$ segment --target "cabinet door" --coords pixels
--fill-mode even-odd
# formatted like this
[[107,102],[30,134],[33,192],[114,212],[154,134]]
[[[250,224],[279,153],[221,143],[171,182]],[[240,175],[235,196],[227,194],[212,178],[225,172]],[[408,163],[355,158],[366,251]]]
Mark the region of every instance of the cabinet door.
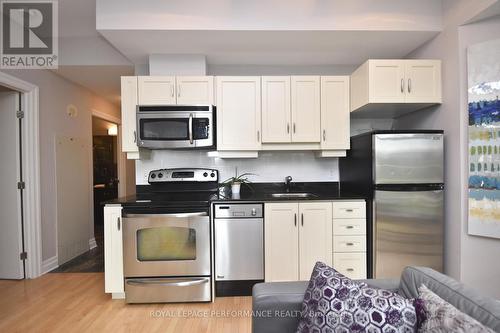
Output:
[[441,103],[441,60],[406,60],[406,103]]
[[177,104],[181,105],[196,104],[203,104],[214,105],[214,78],[211,76],[177,76],[176,78]]
[[176,93],[175,76],[138,76],[138,101],[140,105],[157,105],[176,104]]
[[223,77],[216,77],[217,103],[217,149],[222,151],[227,150],[231,151],[259,150],[261,145],[261,88],[260,77]]
[[292,142],[312,143],[316,142],[320,143],[320,76],[291,76],[291,98],[292,120]]
[[337,149],[342,150],[349,149],[350,145],[350,119],[349,96],[349,76],[321,76],[321,83],[321,145],[322,149]]
[[105,283],[105,293],[124,293],[123,255],[123,248],[121,218],[122,206],[104,206],[104,249]]
[[405,75],[405,60],[369,60],[369,103],[405,103],[405,90],[406,86]]
[[262,79],[262,142],[267,143],[286,143],[291,141],[291,120],[290,97],[290,76],[264,76]]
[[296,203],[266,203],[265,209],[265,282],[286,281],[297,281],[299,277],[299,251],[298,204]]
[[121,78],[121,114],[122,120],[121,133],[122,151],[128,153],[138,153],[139,149],[136,142],[136,117],[137,95],[137,77],[133,76],[125,76]]
[[329,265],[332,264],[333,243],[332,234],[332,202],[301,202],[299,205],[300,225],[299,232],[299,256],[300,272],[299,276],[300,280],[309,280],[311,274],[314,266],[317,261],[321,261]]

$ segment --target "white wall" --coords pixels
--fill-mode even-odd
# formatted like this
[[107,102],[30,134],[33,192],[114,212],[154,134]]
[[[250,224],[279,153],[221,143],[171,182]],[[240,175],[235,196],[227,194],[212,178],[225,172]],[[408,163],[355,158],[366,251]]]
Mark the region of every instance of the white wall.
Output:
[[[472,281],[471,276],[481,279],[490,279],[497,282],[500,278],[500,267],[490,264],[497,261],[484,260],[489,255],[483,252],[474,259],[477,263],[482,262],[481,269],[471,271],[471,265],[469,257],[470,245],[479,243],[488,244],[490,240],[481,241],[471,237],[465,236],[466,230],[466,222],[463,211],[466,206],[464,199],[467,183],[463,176],[467,171],[467,166],[463,158],[464,150],[467,146],[464,136],[466,136],[464,124],[467,114],[465,110],[466,104],[463,99],[466,83],[465,64],[461,58],[466,55],[463,41],[459,45],[459,26],[482,11],[495,2],[490,0],[467,1],[445,0],[443,4],[444,14],[443,31],[438,36],[409,55],[408,58],[434,58],[443,60],[443,104],[433,108],[403,116],[395,121],[395,128],[400,129],[443,129],[445,133],[445,244],[445,272],[454,278]],[[500,297],[500,291],[498,287],[492,288],[492,284],[475,284],[476,287]],[[494,30],[489,31],[489,35],[494,34]],[[473,238],[472,242],[464,238]]]
[[[56,218],[57,214],[56,207],[55,144],[55,136],[70,136],[84,138],[91,147],[92,139],[92,129],[91,110],[95,109],[112,115],[119,118],[121,113],[118,108],[88,90],[69,81],[47,70],[10,70],[6,72],[39,87],[39,113],[40,125],[39,132],[40,138],[41,218],[42,248],[42,260],[50,259],[57,255]],[[65,109],[71,104],[78,108],[78,116],[74,118],[68,116]],[[93,216],[89,210],[89,239],[93,234]],[[89,187],[89,197],[91,198],[91,191]]]

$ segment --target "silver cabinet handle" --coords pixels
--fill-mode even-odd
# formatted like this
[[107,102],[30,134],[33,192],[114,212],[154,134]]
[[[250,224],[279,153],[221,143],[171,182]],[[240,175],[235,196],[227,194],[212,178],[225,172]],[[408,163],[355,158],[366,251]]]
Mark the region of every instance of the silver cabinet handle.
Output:
[[169,286],[186,287],[198,285],[208,283],[210,279],[206,278],[200,279],[179,281],[175,282],[168,279],[163,279],[160,278],[156,279],[141,279],[127,280],[126,284],[139,286],[156,285]]
[[323,130],[323,141],[326,141],[326,130]]
[[188,125],[189,129],[189,138],[190,144],[193,144],[193,114],[190,114],[189,117]]
[[349,272],[353,272],[355,270],[352,268],[347,268],[346,270]]
[[260,142],[260,132],[258,129],[257,134],[257,142]]
[[302,212],[301,215],[301,225],[304,226],[304,216]]
[[287,133],[290,133],[290,125],[291,124],[287,123]]
[[134,143],[138,142],[137,141],[137,133],[134,129],[133,136],[134,134]]
[[174,95],[174,87],[175,86],[171,85],[171,96],[173,99]]
[[346,226],[346,229],[352,229],[355,227],[353,226],[350,225]]
[[408,93],[411,93],[411,78],[409,78],[408,81]]
[[297,226],[297,215],[295,212],[294,217],[294,225]]
[[355,244],[353,243],[349,242],[345,244],[348,246],[352,246]]
[[117,230],[120,231],[121,227],[121,221],[119,220],[121,220],[119,216],[117,219]]
[[404,93],[404,80],[402,77],[401,82],[401,93]]
[[345,209],[346,212],[353,212],[353,209]]
[[296,131],[296,125],[297,124],[293,123],[293,133],[297,132]]

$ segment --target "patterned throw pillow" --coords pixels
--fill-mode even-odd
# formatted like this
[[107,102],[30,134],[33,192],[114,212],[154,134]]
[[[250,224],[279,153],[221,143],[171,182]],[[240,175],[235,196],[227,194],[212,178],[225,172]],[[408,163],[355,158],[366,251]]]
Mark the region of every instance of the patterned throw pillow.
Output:
[[475,319],[460,311],[434,293],[423,284],[419,289],[419,299],[423,301],[426,314],[426,319],[422,324],[418,331],[420,333],[443,333],[447,332],[462,333],[494,333],[494,331],[489,328],[484,326]]
[[386,333],[415,332],[417,321],[416,314],[412,302],[390,291],[370,287],[364,283],[357,283],[346,277],[324,263],[318,262],[315,266],[307,289],[305,293],[302,305],[301,317],[297,331],[298,333],[327,332],[343,333],[353,332]]

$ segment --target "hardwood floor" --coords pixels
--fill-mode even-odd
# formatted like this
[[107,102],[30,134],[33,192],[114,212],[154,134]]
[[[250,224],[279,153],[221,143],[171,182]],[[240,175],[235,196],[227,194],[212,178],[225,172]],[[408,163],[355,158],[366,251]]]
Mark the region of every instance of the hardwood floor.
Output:
[[51,273],[34,280],[16,281],[0,280],[0,332],[166,332],[212,332],[243,333],[251,331],[251,297],[233,297],[217,298],[214,303],[128,305],[122,300],[111,300],[110,296],[104,293],[104,284],[103,273]]

